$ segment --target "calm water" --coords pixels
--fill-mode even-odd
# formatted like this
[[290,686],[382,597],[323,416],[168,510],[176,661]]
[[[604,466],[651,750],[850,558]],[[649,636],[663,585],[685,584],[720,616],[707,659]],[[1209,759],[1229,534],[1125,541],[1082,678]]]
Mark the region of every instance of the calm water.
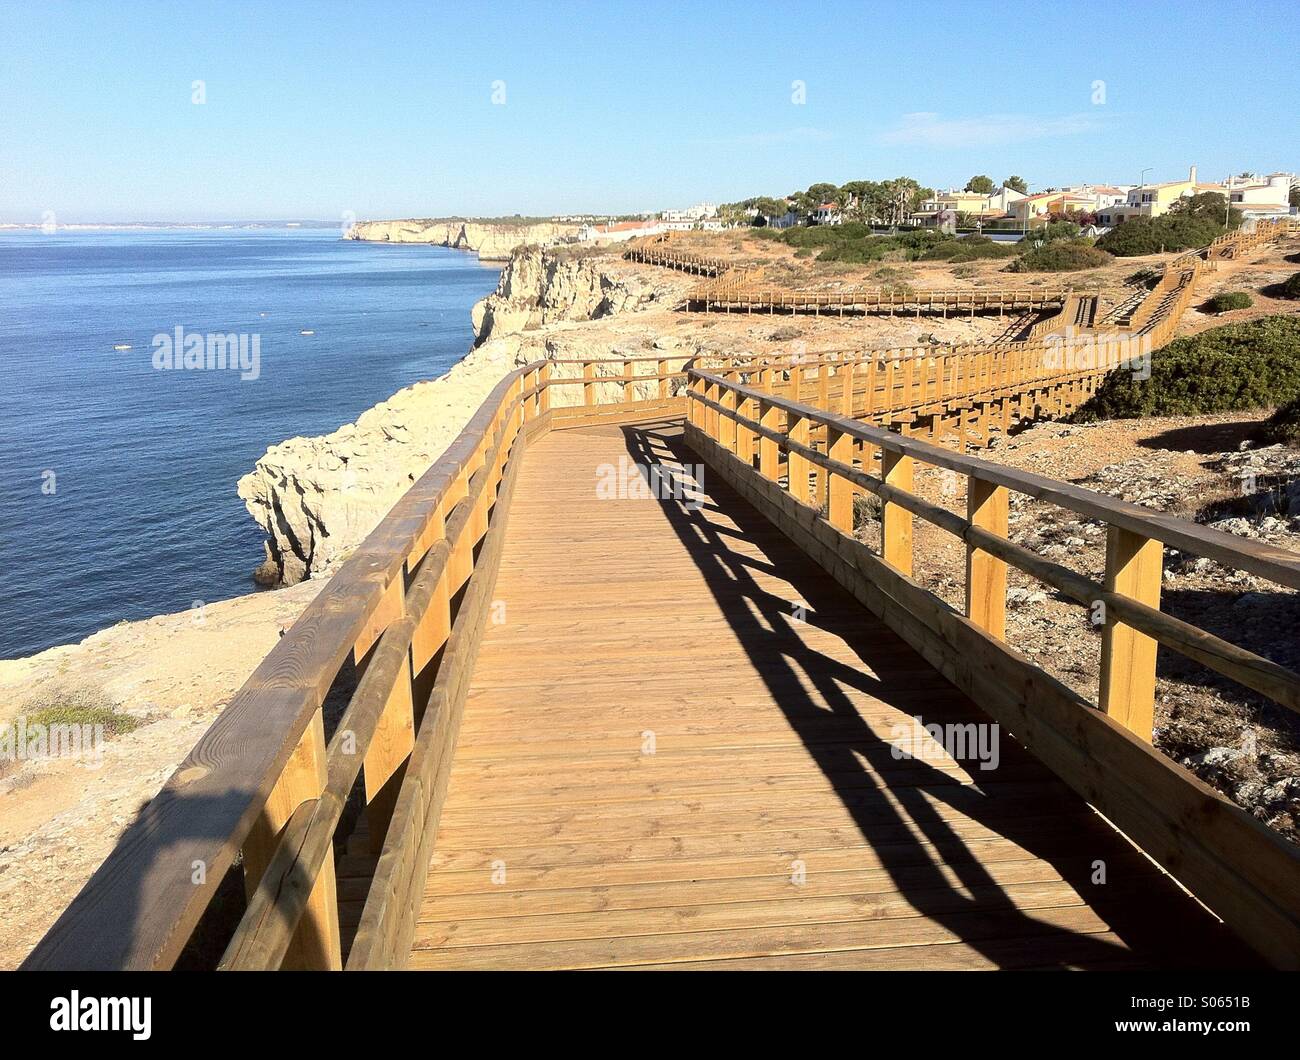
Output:
[[[295,435],[329,432],[407,384],[440,374],[466,353],[472,341],[469,307],[494,288],[498,274],[462,252],[424,246],[394,246],[341,241],[337,230],[183,231],[0,234],[0,659],[79,639],[113,622],[187,609],[195,600],[214,601],[253,590],[250,573],[261,558],[261,534],[235,493],[236,481],[271,444]],[[161,371],[153,369],[153,337],[179,327],[192,331],[260,335],[260,376],[245,382],[237,371]]]

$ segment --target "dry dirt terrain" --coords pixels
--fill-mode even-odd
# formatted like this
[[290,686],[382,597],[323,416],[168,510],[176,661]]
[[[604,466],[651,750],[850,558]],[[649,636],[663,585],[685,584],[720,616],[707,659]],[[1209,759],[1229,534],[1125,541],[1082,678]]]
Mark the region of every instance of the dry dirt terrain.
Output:
[[[1256,445],[1253,437],[1265,416],[1229,415],[1108,421],[1090,424],[1040,423],[1005,438],[995,434],[992,446],[976,455],[1297,552],[1300,548],[1300,449]],[[1300,842],[1300,718],[1164,648],[1159,652],[1155,745],[1271,826]],[[1166,549],[1161,609],[1290,668],[1300,670],[1300,594],[1206,559]],[[1097,697],[1101,636],[1086,610],[1015,569],[1008,570],[1007,641],[1092,702]],[[1100,583],[1105,565],[1105,526],[1100,522],[1013,492],[1009,528],[1013,541]],[[918,520],[915,541],[918,579],[956,608],[964,607],[964,545],[942,531]],[[964,479],[924,469],[917,476],[918,492],[952,511],[965,513]],[[859,531],[866,540],[879,541],[879,524],[872,522]]]
[[100,754],[79,758],[63,757],[0,763],[0,950],[0,969],[15,968],[109,852],[120,834],[157,791],[288,626],[324,585],[312,580],[284,590],[256,594],[186,612],[112,626],[75,645],[52,648],[28,659],[0,662],[0,726],[53,705],[80,704],[122,716],[129,731],[107,736]]

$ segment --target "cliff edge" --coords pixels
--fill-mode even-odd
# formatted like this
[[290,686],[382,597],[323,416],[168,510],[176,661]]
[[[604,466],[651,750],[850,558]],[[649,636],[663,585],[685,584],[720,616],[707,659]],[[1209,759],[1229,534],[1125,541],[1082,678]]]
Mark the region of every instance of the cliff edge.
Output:
[[409,487],[447,448],[500,379],[514,367],[543,358],[616,358],[643,353],[655,340],[654,329],[645,328],[633,340],[599,326],[598,320],[639,310],[672,307],[690,278],[664,270],[639,272],[616,257],[557,257],[529,247],[513,254],[495,293],[474,306],[476,347],[441,378],[413,384],[365,412],[356,421],[324,436],[292,438],[271,447],[238,483],[238,494],[266,534],[267,559],[258,580],[287,585],[334,569],[365,537]]
[[359,221],[349,228],[345,238],[362,241],[409,243],[425,243],[476,252],[481,260],[508,260],[517,248],[525,246],[549,246],[576,241],[578,225],[547,222],[484,222],[461,219],[404,219],[381,221]]

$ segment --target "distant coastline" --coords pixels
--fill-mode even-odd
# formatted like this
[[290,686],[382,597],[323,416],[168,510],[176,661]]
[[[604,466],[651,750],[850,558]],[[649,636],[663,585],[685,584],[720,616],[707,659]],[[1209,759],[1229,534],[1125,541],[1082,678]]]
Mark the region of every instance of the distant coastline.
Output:
[[0,230],[45,231],[88,231],[111,230],[134,231],[165,230],[200,230],[204,231],[223,230],[318,229],[339,228],[342,233],[343,227],[340,222],[332,220],[272,220],[268,221],[238,222],[215,221],[207,222],[157,222],[141,221],[135,222],[37,223],[0,222]]

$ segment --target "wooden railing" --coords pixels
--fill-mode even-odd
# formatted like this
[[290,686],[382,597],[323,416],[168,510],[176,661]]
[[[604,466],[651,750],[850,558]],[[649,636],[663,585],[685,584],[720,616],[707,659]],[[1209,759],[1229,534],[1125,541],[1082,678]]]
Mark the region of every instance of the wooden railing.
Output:
[[[1300,675],[1159,610],[1163,545],[1212,559],[1292,589],[1300,589],[1300,556],[1061,483],[970,457],[742,384],[738,372],[690,371],[687,441],[709,466],[1046,764],[1268,959],[1287,968],[1300,963],[1300,850],[1151,747],[1157,645],[1163,645],[1293,710],[1300,710]],[[1103,618],[1101,678],[1094,705],[1004,642],[1007,565],[1011,565]],[[1012,541],[1008,533],[1008,494],[1012,491],[1048,502],[1107,525],[1107,571],[1099,584]],[[917,516],[966,543],[966,609],[958,612],[913,579],[913,527]],[[917,464],[949,470],[966,479],[967,513],[964,517],[925,500],[912,489]],[[854,494],[866,492],[883,502],[879,552],[853,536]]]
[[671,268],[694,274],[715,277],[733,270],[741,276],[746,272],[745,267],[721,258],[696,254],[680,249],[667,240],[634,241],[625,251],[624,259]]
[[1233,258],[1245,251],[1269,242],[1274,242],[1294,232],[1294,222],[1286,218],[1264,220],[1257,220],[1252,230],[1246,231],[1239,229],[1224,234],[1214,239],[1204,251],[1205,257],[1211,259]]
[[[350,795],[360,779],[370,840],[379,857],[347,963],[349,969],[399,966],[405,961],[472,668],[491,595],[519,457],[530,440],[549,430],[613,416],[629,419],[661,411],[682,415],[685,357],[614,361],[542,361],[514,370],[501,381],[448,450],[403,496],[276,645],[25,962],[25,968],[154,969],[173,967],[240,854],[248,904],[219,964],[226,969],[339,968],[343,963],[333,848]],[[350,657],[360,678],[326,743],[325,698]]]
[[1009,310],[1036,310],[1063,305],[1070,294],[1070,289],[1027,288],[998,290],[983,288],[917,290],[885,287],[852,287],[831,291],[764,286],[728,273],[716,280],[698,286],[686,296],[687,305],[709,311],[782,311],[819,313],[823,311],[895,312],[932,313],[998,311],[1000,315]]
[[845,349],[794,355],[734,355],[718,363],[756,389],[874,423],[900,425],[907,432],[924,428],[935,442],[952,432],[964,449],[968,433],[959,421],[963,410],[978,410],[980,421],[971,435],[976,441],[988,441],[987,418],[991,407],[1007,430],[1013,413],[1018,419],[1064,416],[1084,403],[1116,367],[1142,367],[1151,347],[1141,336],[1089,334],[986,347],[903,347],[886,350]]

